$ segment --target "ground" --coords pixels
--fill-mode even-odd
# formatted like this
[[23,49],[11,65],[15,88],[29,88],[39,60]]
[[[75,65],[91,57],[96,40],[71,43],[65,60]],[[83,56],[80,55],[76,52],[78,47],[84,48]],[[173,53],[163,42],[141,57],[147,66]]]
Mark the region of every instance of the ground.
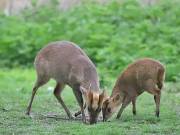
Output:
[[[119,120],[115,120],[115,116],[110,119],[110,122],[100,122],[94,125],[86,125],[79,121],[72,121],[61,118],[67,118],[65,112],[55,98],[53,94],[53,87],[55,86],[55,82],[51,81],[46,85],[39,89],[33,103],[32,110],[32,117],[25,116],[25,111],[27,106],[30,99],[32,88],[35,81],[35,71],[32,69],[15,69],[11,70],[5,69],[1,69],[0,74],[0,134],[6,135],[13,134],[15,135],[26,134],[34,135],[39,134],[46,134],[77,135],[82,135],[86,134],[95,135],[139,135],[143,134],[150,135],[154,134],[157,135],[163,134],[180,135],[180,83],[166,82],[165,87],[163,90],[160,111],[160,118],[155,118],[155,106],[153,96],[147,93],[143,93],[137,100],[137,115],[135,116],[132,115],[132,106],[130,105],[126,108]],[[63,98],[65,102],[71,111],[73,113],[80,109],[70,88],[66,87],[63,93]],[[48,118],[47,115],[54,115],[54,114],[58,116],[54,118]],[[112,82],[112,86],[107,86],[109,94],[113,85]]]

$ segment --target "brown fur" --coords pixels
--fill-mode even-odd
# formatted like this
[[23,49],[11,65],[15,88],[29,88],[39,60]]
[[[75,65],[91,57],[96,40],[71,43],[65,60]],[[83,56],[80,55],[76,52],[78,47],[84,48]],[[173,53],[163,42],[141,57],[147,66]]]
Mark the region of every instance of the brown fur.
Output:
[[125,107],[131,102],[132,102],[133,106],[133,114],[136,114],[136,105],[135,107],[136,98],[145,91],[153,95],[155,100],[156,106],[156,116],[159,117],[159,110],[160,100],[161,90],[163,86],[163,83],[165,75],[165,69],[163,65],[159,62],[149,58],[145,58],[136,61],[128,66],[122,73],[118,78],[112,92],[111,96],[104,102],[103,107],[103,119],[106,120],[110,117],[111,117],[113,113],[117,110],[120,105],[122,104],[122,105],[118,113],[117,118],[119,118]]
[[[56,80],[57,84],[54,90],[54,94],[66,112],[69,118],[73,117],[61,97],[61,93],[65,85],[69,85],[73,90],[73,92],[81,108],[81,110],[83,121],[86,121],[84,110],[85,107],[83,107],[84,103],[82,95],[82,92],[86,100],[85,102],[87,103],[87,107],[91,106],[91,102],[98,103],[99,101],[99,96],[103,96],[103,92],[102,94],[100,94],[99,87],[99,81],[95,66],[94,65],[89,58],[78,46],[73,43],[65,41],[58,41],[60,42],[55,42],[51,43],[42,49],[40,51],[36,57],[35,60],[35,66],[37,74],[37,80],[34,86],[32,95],[31,100],[27,109],[27,114],[29,114],[35,93],[39,87],[47,83],[51,78],[55,80]],[[92,109],[90,113],[89,111],[90,123],[95,123],[97,119],[99,113],[97,113],[93,110]],[[96,107],[99,107],[97,103]],[[89,86],[91,86],[90,88],[89,90]],[[98,108],[93,108],[96,109]]]

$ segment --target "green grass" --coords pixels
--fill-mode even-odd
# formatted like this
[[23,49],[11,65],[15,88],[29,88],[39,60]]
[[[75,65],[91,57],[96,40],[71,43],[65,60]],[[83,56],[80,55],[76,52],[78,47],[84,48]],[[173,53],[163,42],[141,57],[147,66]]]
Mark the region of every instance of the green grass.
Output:
[[[51,114],[55,114],[59,117],[66,118],[66,115],[64,111],[53,95],[53,88],[55,84],[54,81],[51,81],[46,85],[39,89],[32,106],[32,118],[26,116],[25,111],[31,95],[31,91],[33,84],[35,80],[35,74],[34,70],[30,70],[16,69],[10,70],[4,69],[0,71],[0,134],[13,134],[17,135],[22,134],[31,134],[29,135],[41,134],[81,135],[87,134],[94,135],[115,135],[119,134],[124,135],[137,135],[146,134],[148,135],[157,134],[157,135],[164,134],[170,135],[168,134],[180,135],[180,83],[166,83],[165,87],[163,91],[162,96],[160,112],[160,119],[156,118],[154,114],[155,106],[152,95],[145,93],[137,99],[137,116],[133,116],[131,110],[131,105],[128,106],[123,113],[121,119],[117,120],[113,117],[110,122],[100,122],[94,125],[86,125],[79,121],[74,121],[66,120],[55,118],[47,118],[46,115]],[[80,109],[79,108],[70,88],[66,87],[64,91],[63,90],[63,95],[65,102],[70,109],[72,113]],[[108,87],[110,93],[112,85]],[[112,79],[108,79],[112,81]]]

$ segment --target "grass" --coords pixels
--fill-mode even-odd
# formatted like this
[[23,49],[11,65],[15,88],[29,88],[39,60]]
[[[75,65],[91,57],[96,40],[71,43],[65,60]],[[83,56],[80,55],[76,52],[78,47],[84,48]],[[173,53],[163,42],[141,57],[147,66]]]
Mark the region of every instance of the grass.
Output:
[[[73,135],[85,135],[83,134],[98,135],[102,134],[105,135],[115,135],[119,134],[124,135],[150,135],[154,134],[161,135],[168,134],[180,135],[180,83],[166,83],[165,87],[163,91],[162,96],[160,112],[160,118],[155,118],[155,106],[152,95],[145,93],[137,99],[137,116],[133,116],[131,111],[132,107],[130,104],[123,113],[121,119],[117,120],[113,117],[110,122],[100,122],[94,125],[86,125],[79,121],[74,121],[66,120],[55,118],[47,118],[46,115],[51,114],[55,114],[59,117],[65,118],[67,117],[64,111],[53,95],[53,88],[55,84],[52,80],[46,85],[39,89],[32,106],[32,118],[26,116],[25,111],[31,95],[31,91],[33,84],[35,80],[35,74],[34,70],[28,69],[29,70],[21,69],[15,69],[11,70],[3,69],[0,72],[0,134],[6,135],[12,134],[16,135],[23,134],[28,134],[32,135],[39,134],[50,134]],[[79,108],[79,107],[70,88],[66,87],[64,91],[63,90],[63,95],[65,102],[70,109],[72,113],[76,112]],[[113,82],[112,85],[108,87],[110,93]]]

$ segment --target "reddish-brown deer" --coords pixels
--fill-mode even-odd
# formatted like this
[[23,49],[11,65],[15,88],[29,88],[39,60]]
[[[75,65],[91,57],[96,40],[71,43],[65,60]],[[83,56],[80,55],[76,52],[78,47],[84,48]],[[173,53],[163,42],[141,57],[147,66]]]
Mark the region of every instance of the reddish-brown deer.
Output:
[[111,96],[104,101],[102,109],[103,117],[103,121],[105,121],[112,116],[112,115],[118,108],[121,104],[121,107],[117,115],[117,118],[121,118],[120,117],[123,111],[130,102],[132,102],[133,108],[133,113],[135,116],[136,112],[136,98],[145,91],[155,96],[154,97],[154,98],[156,106],[156,116],[159,117],[160,98],[161,94],[161,90],[163,86],[163,82],[165,77],[165,69],[163,65],[159,62],[155,60],[149,58],[145,58],[136,61],[128,66],[122,73],[118,78],[112,92]]
[[[51,43],[44,48],[40,50],[35,59],[35,67],[37,74],[37,79],[35,84],[33,88],[32,95],[29,105],[27,109],[27,113],[29,116],[34,97],[38,88],[43,85],[47,83],[51,78],[57,82],[56,86],[54,90],[54,94],[57,99],[64,109],[70,119],[74,118],[65,104],[61,96],[61,93],[66,84],[71,87],[81,109],[82,116],[82,120],[86,123],[86,119],[84,111],[85,103],[88,108],[89,118],[90,124],[96,123],[98,116],[103,104],[104,92],[100,93],[99,86],[99,82],[98,75],[96,69],[94,65],[89,58],[78,46],[71,42],[65,41],[60,41]],[[85,102],[82,100],[84,95]]]

